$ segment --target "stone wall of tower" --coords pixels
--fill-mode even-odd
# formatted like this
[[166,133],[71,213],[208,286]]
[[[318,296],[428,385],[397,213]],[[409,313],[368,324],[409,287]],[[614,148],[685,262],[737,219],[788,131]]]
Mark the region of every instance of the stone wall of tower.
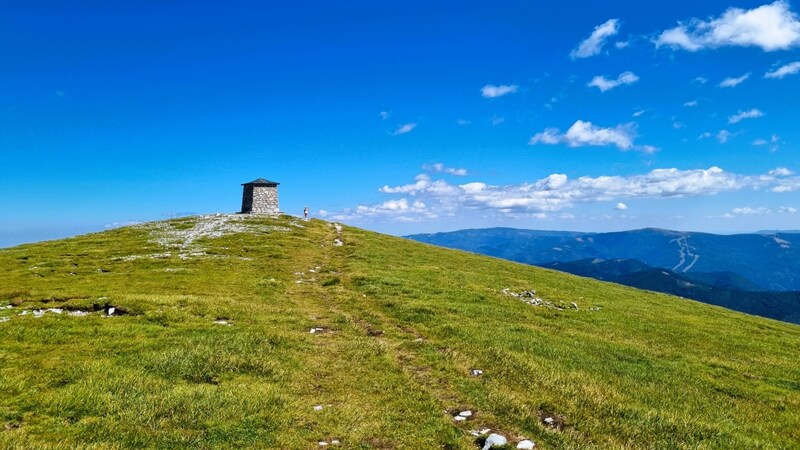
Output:
[[271,186],[245,185],[243,192],[242,213],[263,214],[280,214],[277,187]]

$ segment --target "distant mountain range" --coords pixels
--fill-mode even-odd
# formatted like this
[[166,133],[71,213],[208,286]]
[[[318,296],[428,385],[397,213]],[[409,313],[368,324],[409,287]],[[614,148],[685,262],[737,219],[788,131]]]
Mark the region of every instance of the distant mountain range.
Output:
[[507,228],[489,228],[407,236],[413,240],[536,265],[554,262],[569,262],[584,259],[634,259],[653,267],[669,269],[677,273],[710,272],[733,272],[753,282],[764,290],[781,291],[800,290],[800,233],[719,235],[705,233],[683,232],[649,228],[622,232],[592,233],[526,230]]
[[756,284],[732,272],[690,273],[679,273],[666,269],[649,266],[637,260],[627,259],[607,260],[591,259],[569,262],[556,262],[538,265],[543,267],[573,274],[617,283],[633,287],[671,294],[747,313],[789,322],[800,324],[800,291],[764,291]]
[[749,313],[800,324],[800,291],[800,278],[800,234],[791,232],[721,235],[653,229],[646,229],[608,233],[591,233],[491,228],[407,236],[414,240],[445,247],[454,248],[562,271],[639,288],[672,294]]

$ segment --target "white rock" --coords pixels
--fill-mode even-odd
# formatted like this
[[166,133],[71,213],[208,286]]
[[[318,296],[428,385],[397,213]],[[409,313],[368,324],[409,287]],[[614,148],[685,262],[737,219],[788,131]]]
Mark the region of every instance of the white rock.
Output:
[[230,325],[227,321],[223,320],[216,320],[212,323],[216,324],[221,325]]
[[484,371],[480,369],[470,369],[472,370],[470,372],[472,376],[479,376],[483,375]]
[[63,311],[63,309],[59,308],[50,308],[45,311],[48,311],[57,314],[61,314]]
[[324,441],[321,441],[317,444],[320,446],[328,446],[328,443]]
[[461,411],[459,414],[459,416],[466,417],[470,417],[472,416],[472,412],[469,410],[464,410],[466,411]]
[[77,310],[73,310],[75,311],[70,311],[69,310],[68,315],[73,316],[85,316],[89,314],[88,312]]
[[33,313],[34,317],[38,318],[43,316],[45,312],[44,310],[34,310]]
[[486,428],[479,430],[479,434],[482,435],[489,434],[487,433],[491,432],[491,429],[487,428]]
[[518,443],[516,449],[530,450],[534,449],[535,445],[534,441],[528,440],[523,440]]
[[508,444],[507,440],[504,436],[497,434],[492,433],[488,436],[485,442],[485,444],[482,450],[488,450],[494,447],[500,447]]
[[552,417],[548,417],[544,419],[544,422],[548,424],[549,425],[554,423],[554,419]]
[[342,246],[343,244],[343,242],[339,239],[338,238],[334,240],[334,246]]
[[334,445],[339,445],[340,443],[340,441],[335,439],[331,441],[331,444]]
[[323,407],[322,405],[315,405],[314,407],[313,405],[313,410],[316,411],[320,411],[324,408]]
[[11,304],[4,306],[0,306],[0,310],[5,309],[12,309],[13,307],[13,305],[9,305]]
[[0,323],[6,322],[10,320],[10,318],[8,317],[0,317]]
[[454,417],[454,420],[458,422],[467,420],[467,418],[459,415]]
[[113,316],[115,314],[116,310],[116,308],[114,307],[110,307],[107,314],[110,316]]

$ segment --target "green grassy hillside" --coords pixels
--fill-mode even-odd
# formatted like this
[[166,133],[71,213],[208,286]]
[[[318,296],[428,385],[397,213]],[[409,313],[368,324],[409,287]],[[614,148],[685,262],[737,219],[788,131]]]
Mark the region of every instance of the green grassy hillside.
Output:
[[[476,449],[474,431],[488,428],[509,438],[512,445],[524,437],[535,441],[537,448],[596,449],[798,448],[800,438],[800,328],[690,301],[414,242],[323,222],[236,216],[213,216],[147,224],[69,239],[0,250],[0,308],[0,340],[0,448],[313,448],[382,449]],[[457,423],[452,416],[465,409],[474,414]],[[541,300],[512,295],[533,290]]]

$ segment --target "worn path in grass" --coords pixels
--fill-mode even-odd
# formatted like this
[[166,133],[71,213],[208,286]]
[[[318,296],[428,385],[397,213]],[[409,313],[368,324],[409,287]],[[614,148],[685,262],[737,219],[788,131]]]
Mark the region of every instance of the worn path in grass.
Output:
[[[0,448],[318,448],[320,441],[350,449],[477,448],[471,430],[487,427],[506,435],[513,443],[524,437],[537,441],[537,448],[797,448],[800,437],[800,327],[749,316],[698,303],[451,250],[446,250],[348,227],[340,231],[328,222],[235,216],[209,216],[154,223],[69,239],[0,250],[0,308],[0,321],[0,365]],[[530,305],[504,292],[532,290],[554,308]],[[468,421],[455,423],[451,413],[466,409],[475,413]],[[63,308],[62,314],[18,314],[44,308]],[[66,309],[94,311],[81,317],[67,315]],[[128,314],[104,317],[104,306]],[[483,376],[470,376],[472,368],[484,369]]]

